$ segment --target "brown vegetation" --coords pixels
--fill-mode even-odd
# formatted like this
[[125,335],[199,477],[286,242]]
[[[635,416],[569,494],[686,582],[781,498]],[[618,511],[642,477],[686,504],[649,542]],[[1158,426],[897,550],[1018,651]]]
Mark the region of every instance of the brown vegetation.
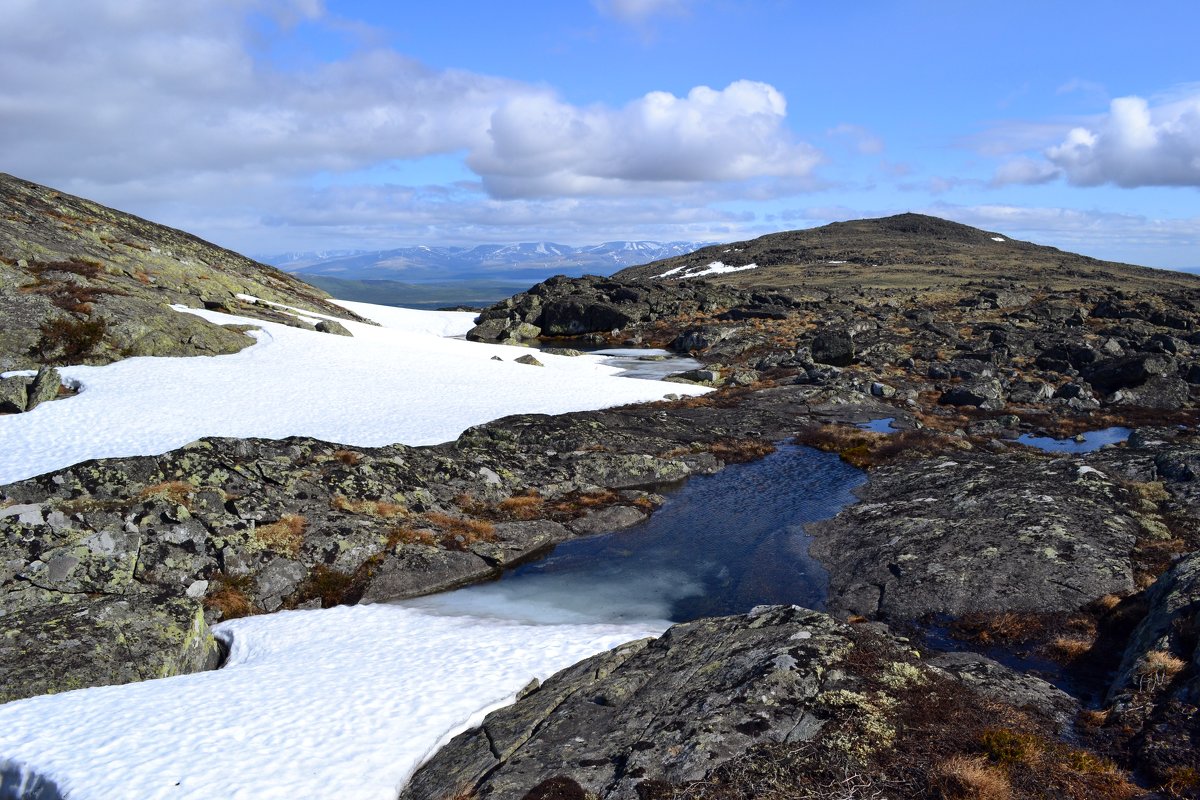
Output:
[[390,501],[381,500],[359,499],[355,500],[336,493],[331,500],[331,505],[334,509],[354,514],[390,519],[406,515],[408,511],[404,505]]
[[305,517],[295,514],[285,514],[275,522],[257,526],[253,529],[252,538],[261,547],[292,556],[298,555],[303,543],[304,533],[307,527],[307,521]]
[[257,612],[248,594],[253,582],[250,576],[232,576],[225,573],[218,573],[210,579],[210,587],[203,602],[206,607],[217,612],[223,620],[233,619],[251,615]]

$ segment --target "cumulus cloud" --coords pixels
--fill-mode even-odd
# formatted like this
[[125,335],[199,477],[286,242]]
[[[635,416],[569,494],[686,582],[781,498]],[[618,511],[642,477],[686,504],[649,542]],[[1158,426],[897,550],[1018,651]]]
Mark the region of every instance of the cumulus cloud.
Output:
[[785,126],[786,101],[770,84],[740,80],[719,91],[701,85],[682,98],[662,91],[650,93],[620,109],[572,106],[550,96],[524,96],[508,101],[492,115],[488,146],[474,150],[467,161],[491,194],[500,197],[612,194],[670,190],[672,184],[718,181],[742,181],[770,176],[786,178],[807,177],[822,158],[812,146],[794,141]]
[[1193,86],[1189,92],[1153,105],[1146,98],[1131,96],[1112,100],[1107,113],[1083,124],[1073,127],[1054,144],[1044,149],[1039,159],[1023,157],[1005,162],[996,173],[995,183],[1043,183],[1061,175],[1071,184],[1082,186],[1113,184],[1123,187],[1156,186],[1200,186],[1200,90]]
[[1060,144],[1045,151],[1047,159],[1064,172],[1071,183],[1087,186],[1111,183],[1126,187],[1151,185],[1168,186],[1200,186],[1200,91],[1192,96],[1153,107],[1142,97],[1122,97],[1112,101],[1108,115],[1095,127],[1075,127]]
[[[472,209],[494,237],[504,217],[499,210],[541,207],[544,217],[571,229],[567,211],[588,207],[613,221],[623,198],[633,227],[647,208],[661,216],[671,200],[651,200],[656,195],[696,204],[804,190],[821,155],[792,137],[786,126],[786,101],[768,84],[740,80],[722,89],[697,87],[683,97],[653,91],[621,107],[572,105],[548,87],[462,70],[433,68],[382,46],[361,46],[338,60],[297,63],[271,56],[298,25],[328,36],[347,22],[330,18],[319,0],[102,0],[85,3],[38,3],[33,0],[0,3],[0,74],[21,78],[0,83],[0,169],[213,236],[243,247],[255,213],[271,207],[276,221],[310,219],[294,201],[313,184],[356,175],[376,184],[388,166],[439,156],[476,172],[476,190],[430,207],[447,213],[469,237],[467,215]],[[401,192],[361,191],[340,194],[355,219],[418,226],[432,224]],[[684,7],[682,3],[624,1],[607,4],[612,14],[632,20]],[[343,218],[342,238],[367,235]],[[710,212],[705,220],[723,224],[728,219]],[[422,189],[417,195],[426,203],[434,194]]]

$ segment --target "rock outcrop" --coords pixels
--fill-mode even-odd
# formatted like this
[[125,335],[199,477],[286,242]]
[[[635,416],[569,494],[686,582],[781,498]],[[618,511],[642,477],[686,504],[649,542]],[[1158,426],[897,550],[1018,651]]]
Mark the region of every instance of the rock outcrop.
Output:
[[133,355],[209,355],[236,352],[253,342],[241,333],[171,309],[170,304],[227,311],[250,317],[295,323],[295,319],[239,300],[240,293],[348,320],[358,317],[331,302],[324,293],[283,272],[178,231],[51,189],[0,173],[0,372],[49,364],[102,364]]
[[[958,758],[977,757],[992,730],[1003,730],[1006,721],[1024,720],[1026,734],[1048,735],[1064,701],[1050,686],[1030,678],[1007,700],[975,691],[975,679],[958,680],[956,673],[926,663],[906,642],[872,626],[849,626],[822,614],[795,607],[762,607],[745,616],[707,619],[675,626],[660,638],[631,643],[568,668],[527,693],[512,706],[490,714],[480,727],[458,736],[426,763],[401,793],[401,800],[462,796],[509,800],[559,798],[610,800],[698,797],[829,797],[851,785],[866,796],[901,784],[924,788]],[[1076,774],[1066,763],[1063,773],[1040,778],[1044,785]]]

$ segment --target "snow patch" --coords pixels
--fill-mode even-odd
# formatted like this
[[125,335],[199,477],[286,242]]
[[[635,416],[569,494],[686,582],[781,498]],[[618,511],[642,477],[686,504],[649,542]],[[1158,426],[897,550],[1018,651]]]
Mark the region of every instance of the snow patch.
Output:
[[991,240],[997,242],[1005,242],[1006,240],[1002,237],[991,237]]
[[341,320],[353,337],[333,335],[218,312],[175,307],[218,324],[250,324],[257,343],[236,354],[210,357],[131,358],[103,366],[70,366],[59,369],[64,378],[82,387],[77,396],[41,405],[29,413],[0,416],[0,485],[96,458],[160,454],[206,436],[281,438],[297,435],[353,446],[371,447],[395,443],[421,445],[453,440],[466,428],[514,413],[553,414],[661,399],[665,394],[700,394],[706,388],[615,376],[619,370],[590,355],[576,358],[539,354],[544,370],[513,363],[528,348],[472,343],[443,337],[462,333],[473,325],[473,313],[429,312],[345,302],[347,308],[378,322],[379,326]]
[[540,624],[429,612],[399,603],[279,613],[221,623],[215,631],[231,645],[229,662],[221,670],[117,686],[107,686],[27,699],[0,706],[0,750],[9,762],[52,782],[73,800],[118,798],[170,799],[339,797],[354,800],[392,800],[417,767],[453,736],[480,722],[486,713],[507,704],[532,678],[544,679],[579,660],[631,640],[661,634],[667,623],[599,624]]
[[755,263],[742,266],[731,266],[719,261],[714,261],[709,264],[701,271],[689,274],[687,277],[699,277],[712,274],[724,274],[754,269],[759,266]]

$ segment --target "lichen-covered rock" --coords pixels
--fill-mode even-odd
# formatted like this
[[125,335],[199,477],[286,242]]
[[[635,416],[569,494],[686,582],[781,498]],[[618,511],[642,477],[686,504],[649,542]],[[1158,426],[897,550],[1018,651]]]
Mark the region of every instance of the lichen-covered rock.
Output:
[[[945,671],[926,666],[904,642],[865,626],[848,626],[819,613],[795,607],[761,607],[747,615],[695,621],[674,626],[658,639],[634,642],[588,659],[553,676],[510,706],[489,715],[479,727],[456,737],[420,768],[400,795],[401,800],[425,800],[463,793],[482,798],[566,797],[629,800],[648,797],[680,798],[687,787],[730,785],[733,797],[753,797],[753,769],[738,773],[745,761],[774,761],[781,781],[811,793],[778,796],[832,796],[819,790],[829,774],[860,776],[864,786],[884,778],[894,747],[920,747],[921,724],[948,729],[990,702]],[[565,794],[545,794],[552,784]],[[957,743],[964,751],[973,745],[969,740]]]
[[815,539],[810,552],[830,571],[829,607],[837,612],[895,619],[916,619],[928,614],[962,615],[973,612],[1028,611],[1032,612],[1071,611],[1103,595],[1133,590],[1132,552],[1142,531],[1138,521],[1118,497],[1118,485],[1101,472],[1069,458],[1054,459],[1014,453],[992,454],[974,452],[885,466],[873,472],[870,483],[860,491],[861,502],[846,508],[834,518],[808,527]]
[[171,676],[215,668],[220,660],[220,647],[209,630],[199,601],[178,595],[139,595],[107,596],[63,595],[43,603],[28,603],[19,608],[6,607],[0,646],[0,663],[4,667],[0,690],[0,703],[50,692]]
[[1172,683],[1179,678],[1174,690],[1181,698],[1194,705],[1200,705],[1200,552],[1185,556],[1151,586],[1145,596],[1150,610],[1131,636],[1119,669],[1110,691],[1110,699],[1148,682]]
[[227,311],[250,317],[295,321],[264,305],[249,304],[238,297],[243,294],[344,319],[358,317],[329,301],[324,293],[283,272],[205,242],[193,236],[51,189],[0,173],[0,371],[35,368],[41,364],[103,364],[129,356],[211,355],[236,352],[254,342],[242,333],[169,308],[173,304]]

